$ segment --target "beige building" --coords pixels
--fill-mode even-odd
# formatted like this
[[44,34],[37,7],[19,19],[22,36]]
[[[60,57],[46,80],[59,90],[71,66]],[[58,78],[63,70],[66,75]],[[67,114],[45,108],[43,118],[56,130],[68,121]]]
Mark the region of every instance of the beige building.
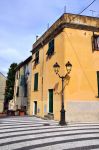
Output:
[[5,91],[6,83],[6,78],[0,71],[0,113],[4,112],[3,111],[4,105]]
[[75,121],[99,121],[99,18],[85,16],[69,14],[63,14],[40,38],[33,44],[32,55],[32,62],[33,60],[32,68],[31,91],[31,104],[30,115],[37,115],[42,117],[50,115],[56,120],[60,120],[61,101],[62,91],[61,81],[59,77],[54,72],[53,66],[56,62],[60,65],[60,69],[59,74],[64,76],[66,73],[66,69],[65,64],[69,61],[72,65],[72,69],[70,73],[64,82],[64,105],[66,112],[66,122]]
[[[32,56],[29,57],[24,61],[18,65],[16,69],[15,80],[14,92],[14,96],[12,101],[11,104],[13,108],[15,111],[20,110],[18,111],[24,110],[26,114],[29,114],[30,108],[30,99],[31,83],[31,75],[32,67],[31,69],[32,60]],[[13,104],[14,102],[14,106]]]

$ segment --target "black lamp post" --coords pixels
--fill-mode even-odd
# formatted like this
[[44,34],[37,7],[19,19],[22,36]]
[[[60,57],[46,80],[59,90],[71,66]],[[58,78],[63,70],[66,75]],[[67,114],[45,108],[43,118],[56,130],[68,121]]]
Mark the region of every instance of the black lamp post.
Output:
[[68,61],[65,66],[66,66],[67,72],[65,76],[61,76],[59,75],[59,71],[60,67],[58,63],[56,62],[53,66],[55,72],[59,77],[60,79],[61,77],[62,85],[62,100],[61,107],[60,116],[60,120],[59,124],[62,125],[66,125],[65,116],[64,102],[64,81],[69,73],[70,73],[72,66],[72,64]]

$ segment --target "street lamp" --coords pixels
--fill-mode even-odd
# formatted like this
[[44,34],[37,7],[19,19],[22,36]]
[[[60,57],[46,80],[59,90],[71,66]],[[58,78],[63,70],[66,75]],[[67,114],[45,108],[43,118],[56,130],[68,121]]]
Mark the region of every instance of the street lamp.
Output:
[[58,63],[56,62],[53,66],[55,72],[59,77],[60,79],[61,77],[62,85],[62,100],[61,107],[60,116],[60,120],[59,124],[62,125],[66,125],[65,119],[65,115],[64,102],[64,81],[69,73],[70,73],[72,66],[72,64],[68,61],[65,66],[66,66],[66,68],[67,72],[65,76],[61,76],[59,75],[59,71],[60,67]]

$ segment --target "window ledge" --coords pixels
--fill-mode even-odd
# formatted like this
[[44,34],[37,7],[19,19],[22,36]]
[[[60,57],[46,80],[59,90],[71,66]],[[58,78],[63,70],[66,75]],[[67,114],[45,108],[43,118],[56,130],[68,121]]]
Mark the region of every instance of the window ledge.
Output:
[[50,59],[55,53],[54,51],[51,55],[47,55],[47,59]]
[[33,90],[33,92],[38,92],[40,90]]

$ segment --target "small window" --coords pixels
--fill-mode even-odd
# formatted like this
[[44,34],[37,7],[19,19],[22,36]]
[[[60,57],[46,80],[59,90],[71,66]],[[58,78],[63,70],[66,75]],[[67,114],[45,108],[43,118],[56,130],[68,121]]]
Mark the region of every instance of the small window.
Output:
[[38,89],[38,74],[37,72],[34,76],[34,91],[37,91]]
[[54,51],[54,39],[49,42],[49,47],[47,53],[46,52],[47,56],[51,57],[49,56],[53,55]]
[[38,50],[35,54],[35,60],[34,61],[36,66],[39,62],[39,52]]
[[19,87],[17,87],[17,89],[16,96],[19,97]]
[[99,35],[94,35],[93,38],[93,50],[99,50]]

